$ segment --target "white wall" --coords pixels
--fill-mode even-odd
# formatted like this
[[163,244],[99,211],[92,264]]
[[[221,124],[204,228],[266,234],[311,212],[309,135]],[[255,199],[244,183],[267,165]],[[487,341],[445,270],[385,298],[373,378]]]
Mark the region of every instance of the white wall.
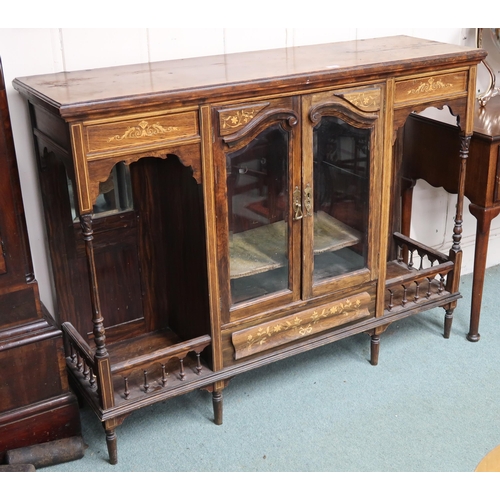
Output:
[[[194,29],[145,28],[0,28],[0,50],[7,87],[12,124],[36,277],[39,283],[42,300],[50,311],[54,310],[41,201],[26,104],[10,84],[18,76],[84,69],[124,64],[271,48],[403,34],[450,43],[472,45],[471,30],[459,28],[358,28],[326,29],[317,27],[313,29],[269,27],[261,30],[238,27],[232,28]],[[419,215],[412,230],[416,237],[446,253],[451,245],[454,208],[454,196],[438,191],[420,181],[415,190],[414,213]],[[463,246],[464,253],[463,273],[472,272],[475,219],[466,211],[464,219]],[[493,222],[488,261],[488,265],[500,264],[500,218]]]

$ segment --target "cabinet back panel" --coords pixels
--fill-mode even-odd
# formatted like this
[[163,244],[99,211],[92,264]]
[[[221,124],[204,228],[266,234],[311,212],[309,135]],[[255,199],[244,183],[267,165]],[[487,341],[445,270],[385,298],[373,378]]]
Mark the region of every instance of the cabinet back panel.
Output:
[[[2,376],[0,380],[0,413],[11,409],[28,405],[41,400],[57,396],[62,392],[61,379],[53,374],[59,374],[59,354],[63,349],[61,337],[36,342],[32,342],[22,346],[16,347],[16,356],[12,355],[11,348],[0,352],[0,364]],[[36,383],[35,380],[46,380],[45,384]]]
[[185,340],[209,333],[208,292],[206,261],[204,257],[205,237],[202,190],[193,177],[192,170],[181,163],[177,156],[169,155],[166,160],[155,158],[144,158],[131,165],[134,205],[137,212],[139,224],[139,256],[142,273],[143,289],[147,291],[144,296],[144,307],[146,323],[150,331],[171,327],[181,338]]

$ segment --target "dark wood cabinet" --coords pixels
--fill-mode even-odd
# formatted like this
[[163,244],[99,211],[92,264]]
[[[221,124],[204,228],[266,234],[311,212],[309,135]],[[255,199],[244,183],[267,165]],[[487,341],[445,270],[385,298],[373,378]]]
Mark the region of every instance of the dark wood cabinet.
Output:
[[[475,95],[476,66],[485,55],[484,51],[406,37],[388,38],[265,51],[17,78],[13,84],[29,103],[39,167],[61,323],[65,335],[67,364],[75,385],[105,425],[111,463],[117,462],[116,427],[135,409],[199,388],[212,391],[216,423],[222,423],[222,391],[230,378],[259,366],[362,332],[371,335],[372,365],[378,362],[380,336],[391,322],[436,306],[445,308],[445,337],[450,334],[453,312],[460,297],[461,233],[464,180]],[[460,119],[462,142],[453,156],[458,169],[456,222],[448,256],[402,234],[402,130],[410,113],[447,104]]]
[[0,241],[1,245],[0,260],[0,463],[3,462],[6,451],[51,441],[80,435],[80,417],[76,397],[70,392],[66,371],[62,331],[53,324],[53,320],[45,311],[39,297],[38,288],[33,271],[20,186],[2,65],[0,61]]

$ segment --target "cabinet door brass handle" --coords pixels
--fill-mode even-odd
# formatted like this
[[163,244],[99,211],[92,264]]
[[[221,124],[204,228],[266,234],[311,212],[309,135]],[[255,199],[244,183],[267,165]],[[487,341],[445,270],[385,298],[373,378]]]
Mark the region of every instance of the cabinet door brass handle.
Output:
[[305,216],[308,217],[312,217],[312,189],[310,185],[311,184],[307,184],[305,189],[304,190],[304,202]]
[[293,205],[294,215],[293,220],[299,220],[303,218],[302,206],[301,199],[301,192],[298,186],[296,186],[293,193]]

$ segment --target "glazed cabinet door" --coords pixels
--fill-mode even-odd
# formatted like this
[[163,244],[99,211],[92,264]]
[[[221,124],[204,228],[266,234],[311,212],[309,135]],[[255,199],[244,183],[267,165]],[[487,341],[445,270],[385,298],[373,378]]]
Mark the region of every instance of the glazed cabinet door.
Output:
[[221,302],[221,320],[225,323],[249,316],[265,309],[282,306],[300,298],[300,245],[302,212],[301,199],[297,197],[301,182],[300,155],[300,129],[297,97],[214,108],[214,119],[217,132],[215,136],[214,165],[216,172],[216,192],[218,267]]
[[303,233],[303,269],[302,298],[306,299],[335,292],[371,281],[376,277],[376,231],[381,202],[377,186],[380,170],[379,165],[381,148],[379,142],[381,136],[379,114],[381,90],[377,87],[363,88],[309,95],[303,98],[303,149],[302,195],[304,208]]

